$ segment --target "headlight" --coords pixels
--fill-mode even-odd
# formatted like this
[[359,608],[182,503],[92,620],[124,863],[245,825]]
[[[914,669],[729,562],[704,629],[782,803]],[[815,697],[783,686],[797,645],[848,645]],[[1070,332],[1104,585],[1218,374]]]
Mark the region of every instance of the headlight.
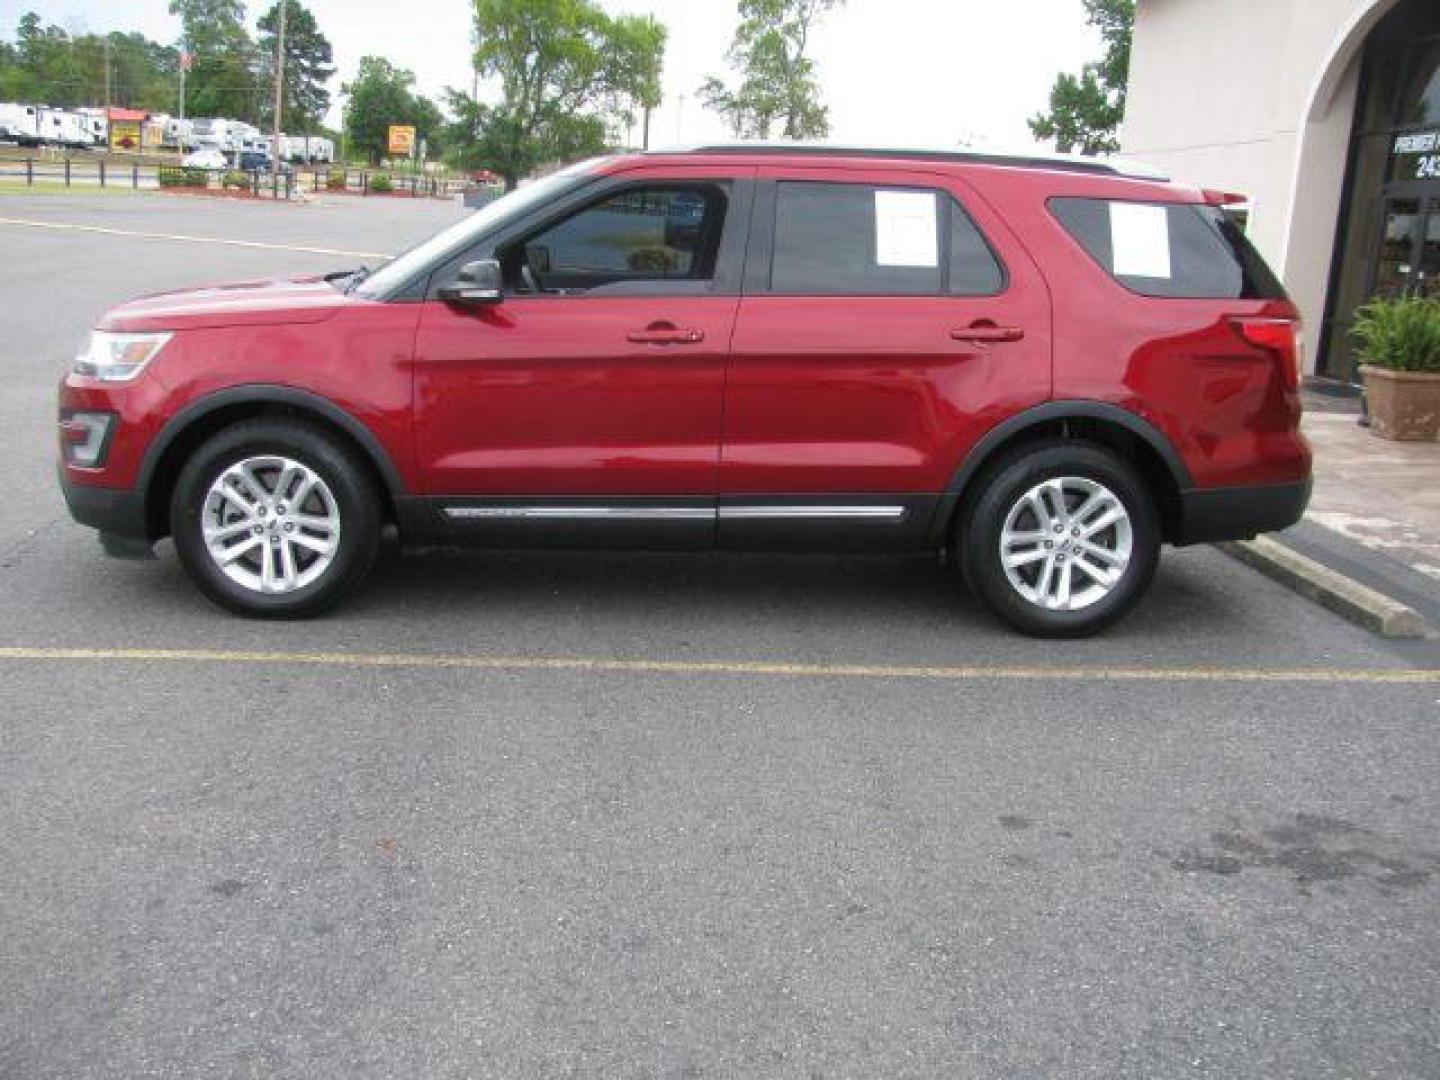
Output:
[[146,365],[173,336],[169,332],[151,333],[114,333],[94,331],[76,361],[73,370],[75,374],[86,376],[109,382],[123,382],[132,380],[139,375]]

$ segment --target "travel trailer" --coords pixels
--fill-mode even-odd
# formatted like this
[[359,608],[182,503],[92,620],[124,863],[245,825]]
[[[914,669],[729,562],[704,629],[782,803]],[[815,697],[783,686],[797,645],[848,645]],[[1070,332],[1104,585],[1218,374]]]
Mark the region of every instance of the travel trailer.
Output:
[[191,122],[190,138],[188,144],[191,149],[217,149],[227,154],[253,148],[256,141],[261,139],[261,132],[254,126],[240,121],[221,118],[197,118]]
[[106,111],[103,107],[82,107],[74,111],[78,119],[81,130],[86,140],[86,146],[103,148],[108,144],[109,126]]
[[39,126],[39,110],[37,106],[17,103],[0,103],[0,140],[15,142],[22,146],[36,146],[40,143]]
[[334,145],[331,139],[320,136],[291,136],[281,135],[281,156],[283,160],[298,164],[331,163],[334,159]]

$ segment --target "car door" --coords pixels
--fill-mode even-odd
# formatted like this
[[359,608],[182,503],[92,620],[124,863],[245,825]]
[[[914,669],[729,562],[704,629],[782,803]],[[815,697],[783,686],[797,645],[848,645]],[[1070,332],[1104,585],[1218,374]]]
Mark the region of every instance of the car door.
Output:
[[415,354],[416,445],[428,492],[442,515],[457,527],[507,540],[518,530],[587,541],[644,532],[656,541],[713,542],[724,375],[736,311],[752,187],[747,168],[672,167],[644,169],[608,179],[577,204],[547,214],[472,256],[494,256],[501,264],[505,287],[502,302],[477,308],[448,305],[435,295],[443,273],[434,278],[419,325]]
[[905,546],[927,544],[930,522],[960,458],[981,433],[1011,411],[1047,399],[1050,387],[1049,297],[1035,266],[992,210],[951,174],[921,170],[777,167],[760,171],[745,285],[731,351],[720,476],[719,539],[725,545],[799,544]]

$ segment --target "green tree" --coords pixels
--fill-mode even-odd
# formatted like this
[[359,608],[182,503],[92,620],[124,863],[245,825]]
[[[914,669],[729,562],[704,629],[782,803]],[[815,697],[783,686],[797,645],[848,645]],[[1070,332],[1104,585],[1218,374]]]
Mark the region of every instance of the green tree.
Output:
[[739,0],[740,22],[726,57],[729,64],[739,75],[739,86],[731,91],[722,79],[712,76],[702,84],[699,93],[706,106],[725,117],[737,137],[769,139],[777,123],[784,139],[824,138],[829,132],[828,109],[820,101],[813,63],[807,55],[810,33],[817,20],[843,0]]
[[1052,141],[1061,153],[1078,152],[1086,154],[1110,153],[1119,149],[1116,132],[1124,115],[1135,7],[1135,0],[1082,0],[1089,23],[1100,31],[1105,50],[1101,60],[1084,65],[1079,74],[1063,73],[1057,76],[1050,94],[1048,111],[1032,117],[1028,122],[1033,135],[1039,140]]
[[[299,0],[278,0],[259,20],[257,26],[262,86],[272,87],[281,1],[287,3],[283,77],[282,131],[295,134],[310,134],[318,127],[329,107],[331,96],[327,85],[335,71],[331,44],[318,27],[312,12]],[[263,124],[267,126],[273,122],[273,96],[267,93],[262,113]]]
[[23,80],[28,98],[63,107],[85,103],[88,92],[85,64],[76,53],[68,33],[56,25],[45,26],[35,12],[28,12],[19,21],[15,51],[19,68],[27,74]]
[[73,37],[56,25],[45,26],[33,12],[20,19],[14,44],[0,41],[0,100],[38,102],[62,106],[103,104],[107,98],[107,62],[109,101],[117,105],[156,110],[173,109],[175,101],[175,77],[178,70],[178,51],[134,33],[84,34]]
[[361,58],[355,79],[341,88],[347,99],[344,115],[345,130],[351,151],[363,155],[370,163],[377,163],[388,154],[388,128],[393,125],[414,125],[419,139],[430,139],[444,120],[435,104],[413,92],[415,78],[413,72],[395,67],[383,57],[367,56]]
[[109,34],[112,102],[117,105],[154,111],[174,112],[178,102],[179,49],[147,39],[140,33],[113,32]]
[[186,114],[192,116],[226,117],[240,119],[257,119],[264,96],[255,62],[256,51],[245,27],[245,8],[243,0],[170,0],[169,11],[181,18],[184,46],[194,57],[186,82]]
[[609,16],[592,0],[475,0],[476,72],[499,83],[500,103],[489,105],[452,89],[448,101],[458,120],[445,133],[452,144],[452,158],[465,167],[486,166],[502,176],[508,189],[541,164],[572,159],[604,150],[610,126],[630,122],[635,105],[658,104],[666,31],[655,19],[642,16]]

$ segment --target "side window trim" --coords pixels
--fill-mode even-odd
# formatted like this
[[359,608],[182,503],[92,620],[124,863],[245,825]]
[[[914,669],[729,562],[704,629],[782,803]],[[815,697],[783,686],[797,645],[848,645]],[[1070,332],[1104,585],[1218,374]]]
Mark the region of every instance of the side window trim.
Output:
[[[848,181],[838,177],[792,178],[762,177],[756,181],[743,280],[743,295],[800,296],[833,296],[845,294],[777,292],[772,286],[779,184],[784,183],[846,184],[873,189],[929,191],[935,194],[940,205],[939,221],[940,288],[936,293],[873,293],[857,295],[905,297],[980,298],[1001,296],[1010,290],[1012,279],[1010,270],[995,244],[954,191],[933,182],[909,184],[871,181]],[[998,286],[990,292],[952,292],[952,238],[955,212],[957,208],[989,252],[999,272]]]

